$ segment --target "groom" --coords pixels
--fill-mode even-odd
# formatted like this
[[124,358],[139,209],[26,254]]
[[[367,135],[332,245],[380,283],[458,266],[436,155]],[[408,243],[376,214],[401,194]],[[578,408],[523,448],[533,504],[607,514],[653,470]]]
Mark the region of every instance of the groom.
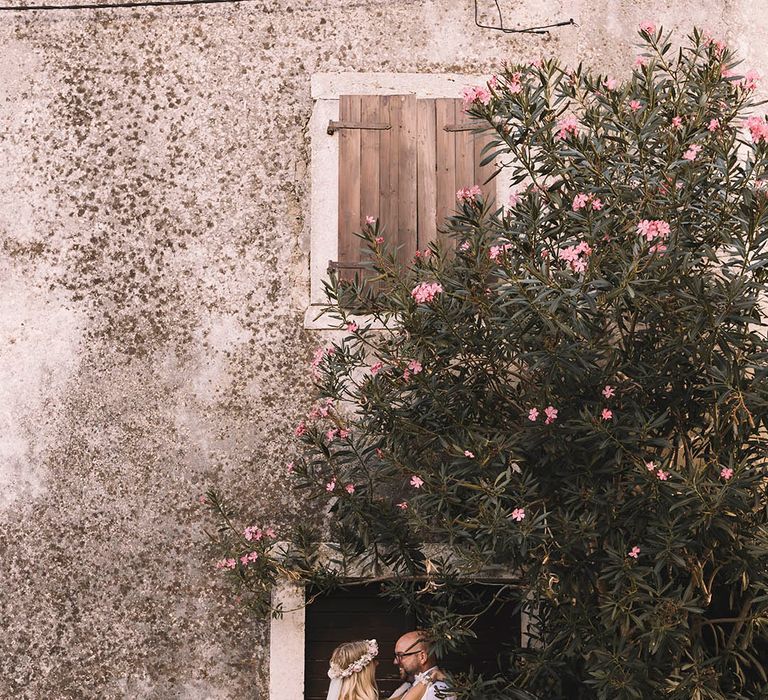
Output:
[[[442,676],[428,642],[420,631],[412,631],[405,634],[398,639],[395,646],[394,660],[399,669],[401,678],[405,681],[392,695],[390,700],[400,697],[405,694],[412,685],[416,675],[426,673],[431,676],[438,674]],[[430,683],[421,700],[439,700],[443,698],[447,700],[453,700],[453,696],[444,694],[448,688],[447,684],[441,680],[437,680]],[[441,691],[441,695],[437,696],[436,691]]]

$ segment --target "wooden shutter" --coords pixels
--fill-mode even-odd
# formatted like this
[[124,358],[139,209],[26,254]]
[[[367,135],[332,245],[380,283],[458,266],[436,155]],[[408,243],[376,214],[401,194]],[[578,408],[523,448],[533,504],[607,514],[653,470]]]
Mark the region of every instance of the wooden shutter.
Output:
[[495,182],[483,184],[493,172],[493,165],[480,166],[482,148],[492,137],[487,133],[477,133],[460,99],[418,99],[412,95],[345,95],[340,98],[339,123],[334,127],[339,139],[339,214],[338,263],[341,277],[349,279],[359,272],[363,258],[363,241],[357,236],[369,215],[378,219],[389,245],[398,246],[400,262],[408,262],[417,249],[422,249],[438,238],[447,218],[456,212],[456,190],[477,184],[481,186],[486,201],[495,195]]
[[[417,127],[416,100],[414,95],[345,95],[340,97],[339,163],[339,264],[344,277],[352,275],[363,258],[361,240],[355,234],[361,230],[368,215],[378,218],[390,245],[401,246],[400,257],[404,262],[412,257],[416,249],[417,208],[416,203],[416,135]],[[369,128],[379,124],[388,124],[389,129]]]
[[[422,247],[439,236],[438,232],[445,229],[445,220],[457,210],[456,191],[476,184],[481,186],[484,199],[495,198],[495,181],[484,183],[494,172],[493,164],[480,167],[482,149],[492,137],[487,133],[473,131],[478,127],[464,111],[462,99],[423,100],[424,121],[428,121],[434,112],[434,155],[424,153],[424,162],[434,161],[434,172],[427,167],[420,171],[419,189],[425,200],[418,211],[424,212],[424,219],[419,221],[419,246]],[[432,197],[434,197],[434,221],[431,216],[432,206]],[[429,181],[434,176],[434,182]]]

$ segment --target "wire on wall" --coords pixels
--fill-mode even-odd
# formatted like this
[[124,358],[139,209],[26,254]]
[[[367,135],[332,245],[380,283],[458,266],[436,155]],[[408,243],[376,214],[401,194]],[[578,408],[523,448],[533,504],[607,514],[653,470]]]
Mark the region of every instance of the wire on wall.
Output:
[[[56,4],[36,5],[0,5],[0,11],[14,12],[62,10],[83,10],[124,9],[154,7],[159,8],[177,6],[226,4],[235,5],[259,2],[262,6],[267,4],[262,0],[136,0],[132,2],[124,0],[115,0],[104,2]],[[353,8],[376,7],[395,4],[412,4],[425,0],[383,0],[379,2],[372,0],[362,0],[343,5],[342,9]],[[327,8],[305,5],[293,8],[283,9],[284,12],[320,11]],[[272,8],[262,7],[262,11],[268,14],[280,11]]]
[[479,28],[498,30],[507,33],[549,34],[549,29],[559,27],[572,25],[576,24],[572,18],[568,20],[546,25],[538,26],[522,29],[505,28],[501,9],[498,0],[494,0],[495,5],[498,13],[499,21],[499,25],[489,25],[480,23],[479,16],[478,0],[474,0],[475,18],[475,23]]

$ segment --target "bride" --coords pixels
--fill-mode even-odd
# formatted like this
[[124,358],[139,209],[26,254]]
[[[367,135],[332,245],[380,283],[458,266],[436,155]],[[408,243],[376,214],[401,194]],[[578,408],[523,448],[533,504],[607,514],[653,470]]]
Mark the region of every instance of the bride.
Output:
[[[335,649],[331,657],[328,675],[331,680],[326,700],[379,700],[379,694],[375,678],[375,669],[378,662],[374,659],[378,654],[378,644],[374,639],[350,642],[342,644]],[[398,700],[421,700],[429,686],[427,682],[416,682],[406,693],[398,696]]]

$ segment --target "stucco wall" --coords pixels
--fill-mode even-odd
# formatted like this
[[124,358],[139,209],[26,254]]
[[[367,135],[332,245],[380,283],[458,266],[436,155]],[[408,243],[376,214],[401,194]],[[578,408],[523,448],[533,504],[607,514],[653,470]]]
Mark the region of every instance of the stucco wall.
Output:
[[267,627],[239,611],[213,574],[198,495],[213,485],[249,507],[252,519],[284,526],[300,509],[285,491],[281,470],[293,426],[306,403],[306,364],[318,338],[302,326],[309,295],[309,200],[307,124],[311,113],[310,76],[313,72],[364,71],[486,73],[505,61],[555,54],[621,75],[632,59],[635,25],[646,18],[686,30],[695,22],[739,48],[750,66],[768,74],[768,6],[762,0],[653,2],[501,0],[510,24],[575,18],[580,26],[556,30],[547,38],[475,29],[470,0],[343,0],[304,2],[279,1],[157,9],[0,14],[0,572],[0,698],[267,698]]

